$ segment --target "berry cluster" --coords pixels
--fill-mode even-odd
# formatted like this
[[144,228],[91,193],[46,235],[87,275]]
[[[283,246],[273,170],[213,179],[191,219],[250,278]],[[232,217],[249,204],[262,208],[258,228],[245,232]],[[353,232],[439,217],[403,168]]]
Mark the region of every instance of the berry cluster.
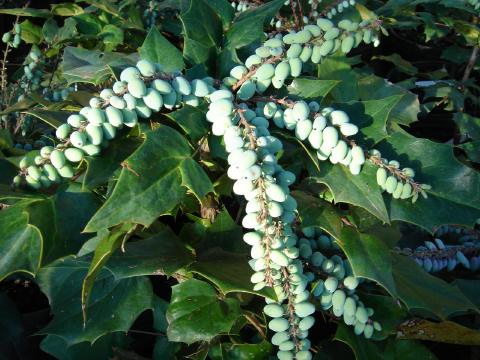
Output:
[[326,234],[313,227],[303,228],[303,236],[298,242],[301,257],[306,262],[306,267],[311,271],[306,274],[312,282],[311,289],[311,293],[315,299],[319,299],[321,308],[325,311],[329,310],[337,318],[341,317],[346,325],[353,326],[355,334],[362,335],[368,339],[372,337],[374,331],[381,331],[382,327],[379,323],[371,319],[374,313],[373,309],[365,306],[356,293],[356,289],[363,280],[355,276],[348,261],[336,254],[330,257],[326,257],[325,253],[332,252],[337,252],[340,250],[334,240]]
[[7,32],[2,35],[2,42],[17,49],[21,42],[21,26],[17,22],[12,30]]
[[474,272],[480,269],[480,242],[465,241],[460,245],[446,245],[440,238],[435,238],[434,241],[425,241],[423,245],[419,246],[413,250],[409,248],[401,249],[397,249],[397,251],[409,256],[420,266],[427,272],[438,272],[443,270],[452,271],[459,265]]
[[377,183],[383,190],[390,194],[396,199],[406,199],[411,198],[414,204],[417,200],[420,193],[425,199],[428,196],[425,190],[430,190],[431,186],[427,184],[422,184],[416,183],[413,179],[415,172],[413,169],[407,167],[402,169],[399,162],[395,160],[388,160],[382,157],[380,151],[375,149],[371,150],[369,159],[377,166],[379,167],[377,171]]

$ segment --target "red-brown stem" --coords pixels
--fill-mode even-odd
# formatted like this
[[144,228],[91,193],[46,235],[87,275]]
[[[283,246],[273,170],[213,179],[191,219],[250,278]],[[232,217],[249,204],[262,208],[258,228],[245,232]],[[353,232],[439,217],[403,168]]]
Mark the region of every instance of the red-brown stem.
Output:
[[292,0],[290,0],[290,6],[294,17],[296,29],[299,29],[301,25],[299,19],[299,18],[296,11],[296,1]]
[[281,60],[283,56],[279,55],[277,56],[271,57],[266,60],[262,64],[254,66],[236,83],[232,86],[232,91],[235,91],[239,89],[243,83],[244,83],[252,77],[253,77],[260,66],[264,64],[272,64],[277,62]]
[[422,185],[414,181],[410,178],[402,171],[393,166],[384,163],[380,157],[376,156],[369,156],[368,158],[375,166],[386,169],[388,171],[396,177],[406,182],[410,183],[415,193],[422,192]]
[[291,290],[291,287],[289,279],[289,275],[288,271],[286,267],[282,267],[281,270],[283,285],[283,290],[287,295],[287,308],[289,317],[288,319],[290,326],[289,332],[291,336],[291,338],[295,345],[296,350],[298,351],[300,350],[300,346],[297,335],[298,335],[298,324],[296,323],[295,306],[295,301],[294,296]]

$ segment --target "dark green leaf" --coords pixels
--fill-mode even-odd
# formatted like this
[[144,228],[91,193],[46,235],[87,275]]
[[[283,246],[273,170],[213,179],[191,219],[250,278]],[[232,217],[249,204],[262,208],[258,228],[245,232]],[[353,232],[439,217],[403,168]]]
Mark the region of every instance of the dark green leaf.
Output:
[[36,110],[38,109],[32,110],[25,111],[25,113],[33,116],[39,119],[52,127],[57,128],[61,125],[65,123],[67,119],[72,113],[64,111]]
[[186,105],[180,109],[169,113],[165,115],[172,120],[181,127],[184,132],[188,135],[194,144],[195,144],[208,133],[209,128],[208,123],[205,119],[205,112],[198,108]]
[[472,310],[479,311],[474,304],[469,301],[464,295],[452,286],[442,280],[427,273],[412,260],[402,255],[393,254],[393,276],[395,280],[399,298],[403,301],[410,310],[418,310],[425,311],[429,314],[444,319],[451,315],[466,312]]
[[358,75],[352,70],[348,59],[343,56],[328,56],[318,66],[318,78],[323,80],[342,81],[331,91],[331,96],[338,102],[346,102],[359,99],[358,92]]
[[212,348],[209,353],[209,357],[213,360],[262,360],[266,359],[273,350],[273,346],[268,342],[264,340],[260,343],[256,344],[246,344],[238,343],[234,344],[230,343],[221,343]]
[[98,275],[107,261],[121,245],[126,235],[134,227],[130,224],[124,224],[111,232],[106,234],[98,243],[95,249],[94,254],[87,273],[82,284],[82,293],[81,291],[83,315],[84,322],[86,322],[87,316],[86,310],[88,306],[88,300],[95,281]]
[[139,50],[142,59],[148,60],[155,63],[161,64],[165,72],[179,71],[184,70],[185,66],[181,52],[162,35],[154,25],[150,30],[142,46]]
[[316,80],[303,78],[299,78],[294,80],[288,88],[290,94],[298,96],[305,99],[313,99],[320,100],[327,96],[340,82],[335,80]]
[[335,339],[348,344],[353,351],[357,360],[390,360],[405,359],[412,360],[419,359],[432,360],[437,358],[425,347],[417,342],[402,340],[404,341],[391,341],[385,346],[384,344],[365,339],[364,337],[355,335],[352,328],[342,324],[338,328],[335,335]]
[[271,289],[266,289],[259,291],[252,290],[250,278],[253,274],[253,270],[248,266],[248,256],[237,254],[225,251],[219,248],[215,248],[198,255],[196,261],[188,267],[189,270],[206,278],[216,285],[223,294],[227,294],[231,292],[242,292],[255,294],[274,299],[275,295]]
[[119,345],[120,341],[116,339],[125,336],[122,334],[110,334],[103,336],[92,344],[88,342],[84,342],[69,346],[67,342],[59,336],[49,335],[41,342],[40,347],[43,351],[51,355],[60,360],[83,360],[87,358],[90,360],[104,360],[112,357],[114,348]]
[[260,41],[264,39],[264,27],[275,15],[283,4],[285,2],[281,0],[274,0],[254,8],[241,13],[235,20],[231,28],[226,34],[227,40],[227,47],[237,49],[250,44],[256,41]]
[[348,168],[340,164],[334,165],[328,162],[324,162],[320,164],[320,172],[311,178],[312,181],[325,184],[330,188],[336,202],[343,202],[362,207],[386,223],[390,222],[388,214],[381,191],[376,181],[376,172],[377,168],[372,164],[368,162],[364,165],[359,175],[352,175]]
[[469,160],[473,162],[480,163],[480,141],[471,141],[473,142],[468,142],[457,146],[460,148],[466,153]]
[[398,159],[402,165],[412,167],[416,172],[415,180],[421,183],[431,184],[432,189],[428,191],[428,199],[421,198],[414,204],[408,201],[392,199],[389,195],[385,197],[391,220],[401,220],[416,224],[430,231],[435,227],[444,224],[462,224],[471,227],[480,216],[480,176],[478,172],[462,164],[455,159],[451,145],[436,143],[429,140],[415,138],[399,128],[388,138],[388,142],[383,142],[379,148],[388,159]]
[[459,289],[467,298],[479,308],[480,308],[480,280],[457,279],[452,282],[452,285]]
[[177,342],[184,342],[188,344],[198,341],[209,341],[219,334],[229,332],[240,312],[239,304],[237,300],[228,298],[221,300],[213,287],[206,283],[195,279],[190,279],[172,287],[172,294],[170,306],[167,311],[168,331],[168,336],[169,340]]
[[89,236],[82,234],[82,230],[87,222],[99,207],[99,202],[95,195],[89,192],[79,192],[79,185],[72,185],[67,191],[59,192],[55,195],[47,199],[36,201],[30,201],[25,205],[24,210],[29,215],[29,223],[35,226],[41,231],[43,240],[43,258],[42,263],[47,263],[59,257],[76,253],[81,247],[83,243]]
[[232,6],[230,2],[226,0],[209,0],[207,4],[216,12],[222,21],[224,29],[228,29],[230,26],[230,24],[234,17],[235,13],[235,11]]
[[46,42],[51,44],[54,43],[59,31],[59,27],[56,21],[52,18],[48,19],[47,19],[43,25],[42,29],[42,33],[44,37]]
[[353,226],[346,225],[343,221],[339,213],[331,205],[324,201],[296,190],[293,195],[299,204],[299,210],[302,221],[302,226],[316,226],[321,228],[333,236],[346,255],[349,260],[355,275],[373,280],[377,282],[385,288],[388,292],[394,296],[396,295],[396,287],[391,272],[391,257],[389,248],[382,239],[377,238],[372,235],[358,232]]
[[461,134],[475,140],[480,140],[480,118],[474,117],[468,114],[460,112],[454,114],[453,118]]
[[124,31],[120,27],[110,24],[106,24],[103,28],[99,35],[105,45],[105,50],[110,51],[114,50],[117,46],[121,45],[124,41]]
[[388,82],[386,80],[374,75],[370,75],[360,79],[358,83],[359,96],[363,101],[368,100],[378,100],[393,96],[401,96],[401,98],[396,104],[391,111],[389,118],[389,123],[398,123],[404,125],[408,125],[417,120],[417,115],[420,111],[419,101],[417,96],[401,87]]
[[193,255],[177,237],[172,231],[165,227],[159,232],[153,236],[146,239],[128,243],[125,246],[125,252],[116,252],[108,261],[106,267],[112,272],[116,279],[121,279],[135,276],[152,275],[167,275],[169,276],[194,261]]
[[174,130],[166,126],[160,126],[157,130],[147,132],[145,142],[124,162],[129,166],[125,166],[121,172],[118,182],[111,196],[94,216],[86,227],[86,231],[90,232],[114,226],[123,222],[133,222],[148,226],[160,215],[171,213],[183,198],[186,188],[192,192],[199,200],[214,188],[204,171],[191,157],[192,151],[184,137]]
[[90,298],[90,304],[87,309],[89,318],[83,327],[81,300],[81,294],[82,282],[89,268],[90,262],[72,257],[65,257],[58,260],[41,269],[38,278],[38,282],[42,290],[48,298],[54,318],[45,328],[41,330],[40,334],[54,335],[63,339],[68,346],[85,342],[92,343],[108,333],[128,330],[136,318],[145,310],[153,308],[151,284],[146,277],[138,277],[116,281],[108,271],[101,271],[94,285]]
[[91,14],[84,13],[73,17],[77,24],[78,29],[81,34],[90,35],[94,36],[100,33],[102,29],[102,24],[99,18]]
[[37,227],[33,226],[28,223],[28,216],[23,210],[22,206],[11,206],[0,211],[0,280],[12,273],[20,271],[34,275],[37,271],[40,265],[42,253],[42,235]]
[[66,47],[64,53],[62,64],[65,77],[68,83],[83,82],[89,83],[97,85],[113,76],[112,67],[119,67],[133,65],[137,62],[137,54],[126,55],[119,53],[104,52],[93,50],[88,50],[80,48]]
[[222,24],[217,14],[213,11],[211,7],[207,6],[204,0],[190,0],[188,6],[181,12],[180,17],[183,26],[184,44],[184,48],[183,53],[185,58],[193,64],[201,64],[206,62],[210,59],[215,56],[217,47],[221,43],[222,33]]
[[141,144],[141,139],[133,137],[129,137],[127,138],[117,139],[109,144],[108,148],[102,152],[101,156],[91,157],[86,157],[85,160],[87,164],[87,169],[83,181],[83,186],[87,188],[92,189],[103,184],[121,167],[121,163],[135,151]]
[[395,54],[387,55],[383,55],[375,56],[371,59],[377,59],[387,61],[395,65],[395,69],[408,75],[413,76],[417,74],[419,70],[408,61],[404,59],[398,54],[394,53]]

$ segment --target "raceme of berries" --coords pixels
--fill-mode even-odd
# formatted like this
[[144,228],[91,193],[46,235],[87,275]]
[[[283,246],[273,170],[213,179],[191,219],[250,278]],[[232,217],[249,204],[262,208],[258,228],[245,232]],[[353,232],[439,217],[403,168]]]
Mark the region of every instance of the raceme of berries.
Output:
[[389,161],[381,156],[381,152],[375,149],[370,151],[369,160],[375,165],[379,167],[376,175],[378,184],[382,190],[392,195],[396,199],[406,199],[411,198],[413,204],[417,201],[419,193],[426,199],[428,196],[425,190],[430,190],[431,186],[427,184],[422,184],[416,183],[413,179],[415,172],[412,168],[401,168],[400,163],[394,159]]
[[[356,1],[354,0],[344,0],[332,5],[333,6],[327,6],[326,10],[325,15],[329,20],[338,14],[340,14],[349,7],[355,5]],[[318,5],[322,3],[322,0],[309,0],[308,2],[312,7],[315,10],[314,15],[318,16],[318,12],[316,12]]]
[[357,288],[364,280],[355,276],[348,261],[336,254],[330,257],[324,255],[331,250],[338,251],[338,246],[330,236],[313,227],[302,228],[303,236],[299,239],[298,244],[300,256],[304,261],[308,270],[306,274],[309,278],[311,283],[310,293],[319,303],[320,307],[325,311],[330,311],[336,318],[341,318],[346,325],[353,326],[356,335],[362,335],[369,340],[375,331],[381,331],[382,327],[379,323],[371,319],[374,313],[373,309],[365,306],[356,293]]
[[[478,240],[478,234],[474,231],[467,231],[459,227],[450,226],[444,225],[435,232],[435,238],[431,241],[425,241],[424,244],[419,246],[413,250],[409,248],[400,249],[396,247],[397,252],[410,257],[427,272],[435,273],[443,270],[450,271],[454,270],[459,265],[472,271],[476,271],[480,269],[480,243]],[[449,234],[456,235],[459,244],[445,244],[439,237]]]
[[378,31],[380,27],[376,21],[372,22],[364,21],[360,24],[344,20],[336,27],[332,21],[320,17],[315,24],[305,25],[303,29],[297,32],[292,31],[286,35],[278,34],[268,40],[251,55],[246,60],[244,66],[240,65],[232,69],[229,77],[223,79],[224,84],[232,86],[233,90],[238,90],[238,95],[240,99],[245,101],[252,97],[256,92],[263,93],[271,86],[277,89],[282,88],[287,78],[301,76],[303,64],[309,62],[319,64],[324,57],[334,53],[340,49],[344,53],[348,53],[362,42],[369,43],[378,41]]
[[11,31],[7,32],[2,35],[2,42],[17,49],[21,42],[21,28],[20,24],[16,23]]

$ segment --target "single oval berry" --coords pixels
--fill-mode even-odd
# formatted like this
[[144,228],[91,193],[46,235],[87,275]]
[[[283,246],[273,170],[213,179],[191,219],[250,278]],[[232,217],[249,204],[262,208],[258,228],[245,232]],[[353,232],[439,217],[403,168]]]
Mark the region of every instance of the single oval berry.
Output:
[[128,90],[131,95],[136,98],[141,98],[146,95],[147,89],[145,83],[140,79],[132,79],[132,80],[128,82]]
[[65,149],[64,153],[67,160],[74,163],[79,162],[83,159],[84,153],[81,149],[75,148],[69,148]]
[[136,66],[137,68],[143,76],[147,77],[151,77],[155,75],[156,71],[155,65],[152,63],[146,60],[141,60],[137,62]]

